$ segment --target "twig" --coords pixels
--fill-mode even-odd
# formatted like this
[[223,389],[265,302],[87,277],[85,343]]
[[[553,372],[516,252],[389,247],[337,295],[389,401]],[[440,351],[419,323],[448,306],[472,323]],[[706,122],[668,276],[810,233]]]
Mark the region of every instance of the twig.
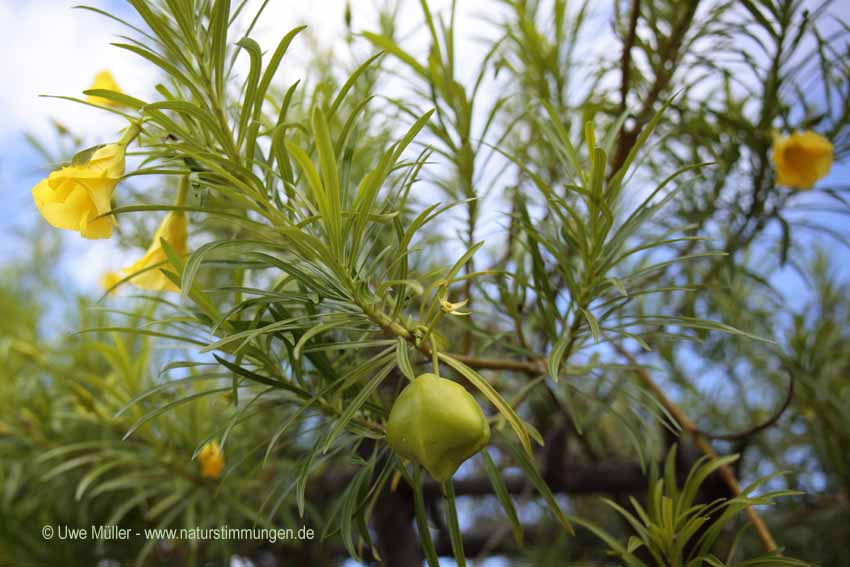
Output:
[[[691,435],[698,448],[710,459],[715,460],[720,457],[696,426],[678,406],[669,399],[661,388],[653,381],[648,372],[639,365],[634,356],[620,345],[615,345],[615,349],[635,367],[634,371],[641,381],[652,393],[663,407],[676,421],[681,427]],[[754,527],[766,552],[772,552],[777,549],[777,545],[764,521],[752,506],[748,506],[745,510],[746,515]],[[735,497],[739,496],[741,492],[739,484],[732,469],[726,465],[722,465],[718,470],[721,478]]]
[[[664,72],[665,65],[661,65],[647,94],[643,98],[643,104],[640,110],[635,116],[635,123],[632,128],[623,130],[618,140],[609,175],[613,176],[622,166],[637,140],[641,129],[651,116],[653,108],[660,96],[669,84],[672,78],[672,72]],[[684,15],[677,23],[676,27],[672,30],[662,55],[663,60],[669,62],[675,62],[680,55],[679,50],[697,10],[700,0],[691,0]]]
[[779,409],[769,418],[765,421],[742,432],[723,434],[712,434],[699,429],[697,431],[700,435],[708,439],[730,441],[736,441],[748,438],[770,427],[778,421],[789,406],[794,397],[795,387],[795,382],[793,374],[790,374],[789,384],[785,399]]
[[640,0],[632,0],[628,34],[624,42],[621,66],[621,96],[620,113],[624,112],[627,107],[627,97],[630,86],[631,51],[636,39],[637,24],[640,11]]
[[[548,371],[548,366],[544,359],[533,359],[525,361],[509,359],[475,357],[463,354],[445,353],[447,355],[475,369],[508,370],[526,373],[531,376],[538,376]],[[368,317],[383,328],[386,333],[403,338],[415,346],[426,357],[432,356],[432,349],[430,344],[427,340],[417,341],[416,337],[412,331],[398,322],[393,320],[386,314],[366,304],[359,304],[360,307]]]

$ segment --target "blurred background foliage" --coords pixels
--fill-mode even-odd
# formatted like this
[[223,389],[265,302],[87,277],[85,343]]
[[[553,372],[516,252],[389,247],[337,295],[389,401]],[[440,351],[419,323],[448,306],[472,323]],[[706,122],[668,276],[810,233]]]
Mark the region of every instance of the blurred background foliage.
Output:
[[[182,294],[144,292],[125,280],[102,297],[73,296],[54,275],[64,242],[47,224],[20,236],[28,252],[0,267],[0,565],[94,565],[107,560],[154,565],[462,564],[475,558],[487,565],[847,565],[850,561],[850,450],[847,246],[847,155],[850,150],[850,33],[838,3],[789,0],[588,2],[497,0],[478,21],[485,47],[476,61],[456,26],[455,9],[433,14],[426,1],[385,5],[367,30],[349,28],[344,57],[299,30],[282,30],[278,49],[264,52],[249,38],[257,17],[236,0],[128,0],[137,14],[118,43],[162,71],[157,100],[143,101],[133,93],[98,91],[110,110],[144,125],[115,198],[117,249],[145,248],[164,211],[180,209],[189,213],[191,254],[163,266]],[[489,447],[463,465],[452,484],[441,486],[387,448],[383,423],[406,380],[435,366],[476,393],[495,431]],[[44,541],[42,525],[130,527],[313,527],[319,536],[311,541],[218,540]],[[778,186],[771,156],[774,135],[808,128],[834,144],[834,172],[809,192]],[[33,140],[52,168],[82,149],[84,134],[57,128],[56,140]],[[220,478],[203,478],[196,454],[213,439],[223,446],[226,467]],[[422,27],[418,44],[395,25],[398,9],[419,9]],[[287,59],[293,49],[313,54],[303,77],[288,71]],[[179,184],[190,187],[186,205],[173,205]]]

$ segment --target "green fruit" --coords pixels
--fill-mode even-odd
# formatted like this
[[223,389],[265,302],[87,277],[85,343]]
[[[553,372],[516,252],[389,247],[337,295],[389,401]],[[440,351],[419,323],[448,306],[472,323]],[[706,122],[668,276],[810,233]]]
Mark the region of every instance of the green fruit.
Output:
[[463,462],[487,445],[490,435],[489,425],[480,407],[471,394],[456,382],[428,373],[419,376],[402,391],[393,405],[386,428],[389,445],[399,456],[419,462],[438,482],[448,480]]

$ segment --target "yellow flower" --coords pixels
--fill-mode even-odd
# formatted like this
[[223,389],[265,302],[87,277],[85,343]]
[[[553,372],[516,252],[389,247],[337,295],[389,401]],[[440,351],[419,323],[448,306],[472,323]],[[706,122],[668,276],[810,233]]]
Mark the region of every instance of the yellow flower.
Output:
[[109,293],[113,293],[116,291],[115,287],[123,278],[121,274],[117,272],[107,272],[102,276],[100,280],[100,284],[103,290]]
[[144,255],[135,263],[120,272],[130,276],[142,270],[146,270],[128,281],[140,288],[155,291],[165,291],[180,292],[179,288],[167,277],[162,273],[163,268],[174,272],[175,268],[168,260],[166,253],[161,244],[161,240],[165,240],[178,255],[182,256],[187,254],[187,219],[185,214],[181,212],[170,211],[160,225],[154,235],[152,243]]
[[[123,94],[123,92],[118,85],[111,74],[108,70],[103,70],[96,74],[94,82],[92,84],[87,90],[92,90],[96,89],[107,90]],[[107,106],[122,106],[118,103],[106,98],[88,95],[87,100],[89,103]]]
[[775,136],[773,146],[773,160],[776,170],[777,184],[798,189],[810,189],[816,181],[826,176],[830,171],[833,161],[833,146],[826,138],[812,131],[793,132],[790,136]]
[[224,466],[224,460],[223,453],[217,441],[210,441],[203,446],[197,457],[200,465],[202,478],[219,479]]
[[53,172],[33,188],[32,192],[35,203],[40,212],[51,225],[58,228],[79,231],[82,236],[89,239],[110,238],[115,222],[113,216],[97,217],[110,211],[112,194],[124,172],[125,162],[125,145],[116,143],[103,146],[95,150],[88,160],[81,159],[81,163],[74,163]]
[[461,316],[470,315],[470,312],[460,310],[468,303],[468,299],[458,302],[453,303],[448,300],[448,288],[447,284],[442,284],[438,296],[442,312],[452,315]]

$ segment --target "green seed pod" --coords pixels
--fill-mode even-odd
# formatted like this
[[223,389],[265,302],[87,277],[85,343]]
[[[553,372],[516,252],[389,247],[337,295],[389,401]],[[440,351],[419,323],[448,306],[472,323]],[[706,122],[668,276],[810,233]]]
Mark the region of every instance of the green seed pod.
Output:
[[441,482],[449,479],[464,461],[487,445],[490,435],[490,429],[486,418],[473,396],[457,383],[430,373],[419,376],[402,391],[393,405],[386,428],[389,446],[400,456],[416,461],[426,468],[433,478]]

